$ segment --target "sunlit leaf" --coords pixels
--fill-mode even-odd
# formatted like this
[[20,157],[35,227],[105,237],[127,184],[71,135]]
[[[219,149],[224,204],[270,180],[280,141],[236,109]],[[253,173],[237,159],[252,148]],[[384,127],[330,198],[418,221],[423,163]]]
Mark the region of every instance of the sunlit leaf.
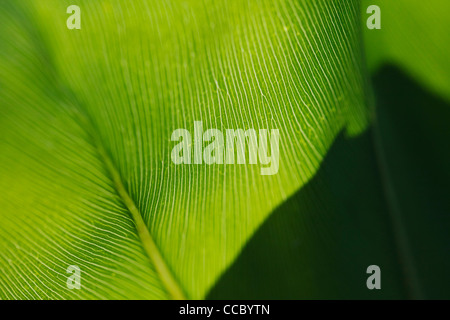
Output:
[[[202,298],[234,259],[254,232],[276,207],[312,178],[337,134],[343,130],[350,135],[359,134],[367,125],[365,94],[366,89],[361,50],[358,1],[319,1],[309,2],[275,1],[79,1],[82,19],[81,30],[66,29],[67,9],[71,1],[42,1],[1,3],[1,73],[1,161],[1,278],[6,285],[0,291],[5,298]],[[175,144],[170,139],[174,129],[185,128],[193,132],[194,120],[201,120],[205,129],[280,129],[280,166],[277,175],[260,175],[261,165],[173,165],[169,155]],[[83,276],[83,290],[66,290],[66,269],[70,265],[80,266]]]

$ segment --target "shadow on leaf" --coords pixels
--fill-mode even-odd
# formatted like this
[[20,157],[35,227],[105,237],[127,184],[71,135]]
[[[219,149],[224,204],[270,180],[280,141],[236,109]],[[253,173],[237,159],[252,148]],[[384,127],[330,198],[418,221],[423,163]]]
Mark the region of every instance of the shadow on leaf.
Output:
[[[450,105],[428,93],[402,73],[393,67],[384,67],[374,79],[375,92],[378,102],[378,121],[388,181],[381,174],[371,128],[356,138],[347,138],[342,134],[338,136],[315,176],[305,186],[273,212],[245,246],[240,255],[211,290],[207,299],[333,299],[337,298],[372,299],[406,298],[411,296],[402,270],[404,266],[396,238],[398,231],[391,222],[392,206],[385,194],[386,182],[392,185],[400,209],[402,226],[405,230],[422,295],[426,298],[444,298],[449,296],[449,258],[450,202],[448,198],[450,191],[450,152],[448,145],[450,134]],[[381,267],[381,290],[368,290],[366,286],[367,277],[366,270],[372,263]]]

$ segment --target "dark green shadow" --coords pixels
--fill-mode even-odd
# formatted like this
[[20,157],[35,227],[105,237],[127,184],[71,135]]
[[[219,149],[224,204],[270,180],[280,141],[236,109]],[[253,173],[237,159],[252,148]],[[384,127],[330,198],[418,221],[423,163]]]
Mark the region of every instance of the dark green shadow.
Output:
[[432,94],[394,67],[385,67],[374,79],[378,104],[378,115],[382,146],[386,156],[387,171],[395,191],[410,248],[422,298],[433,299],[450,299],[450,103]]
[[[411,297],[403,270],[404,262],[398,253],[397,228],[391,222],[392,205],[386,197],[386,179],[381,173],[374,142],[372,128],[358,137],[348,139],[342,134],[338,136],[314,178],[272,213],[249,241],[233,264],[219,280],[209,293],[207,299],[350,299],[386,299]],[[387,166],[387,171],[401,214],[401,218],[412,252],[412,258],[419,281],[420,290],[425,298],[443,298],[449,296],[450,214],[450,155],[448,146],[450,135],[450,105],[428,93],[395,68],[387,67],[381,71],[374,81],[378,101],[379,127],[381,131],[381,143]],[[381,290],[368,290],[366,286],[366,268],[373,264],[381,266]]]

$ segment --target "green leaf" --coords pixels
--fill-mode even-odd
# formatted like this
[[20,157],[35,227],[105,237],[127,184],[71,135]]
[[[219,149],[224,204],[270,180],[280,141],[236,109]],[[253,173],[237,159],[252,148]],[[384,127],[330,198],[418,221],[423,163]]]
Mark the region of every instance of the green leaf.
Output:
[[[450,298],[449,214],[450,172],[449,128],[450,71],[446,63],[448,21],[445,16],[446,1],[438,0],[432,5],[417,1],[328,1],[252,0],[248,1],[178,0],[94,1],[38,0],[0,2],[0,299],[120,299],[249,298],[253,299],[340,298]],[[183,128],[194,133],[194,122],[202,120],[205,129],[280,129],[280,162],[278,174],[261,176],[262,165],[175,165],[171,160],[173,130]],[[382,11],[382,30],[365,30],[367,4],[378,4]],[[375,264],[382,268],[382,290],[367,290],[367,266]],[[68,30],[66,7],[75,4],[81,7],[81,30]],[[81,268],[81,290],[67,288],[69,265]]]
[[[272,1],[234,1],[230,3],[214,1],[77,1],[83,13],[81,30],[68,30],[65,25],[69,1],[42,1],[2,3],[0,20],[1,120],[0,160],[1,254],[1,298],[202,298],[236,257],[246,242],[275,208],[312,178],[337,134],[345,129],[349,135],[358,135],[367,125],[365,94],[366,89],[359,38],[359,1],[310,2]],[[202,120],[205,128],[279,129],[281,162],[278,174],[264,177],[256,165],[208,165],[176,166],[171,161],[171,133],[179,127],[192,131],[194,120]],[[82,290],[66,289],[66,268],[71,265],[80,266],[82,273]]]
[[[448,200],[450,171],[450,150],[445,147],[450,136],[448,121],[450,114],[450,104],[424,89],[396,67],[384,66],[373,79],[377,103],[377,124],[356,137],[347,138],[343,135],[338,136],[314,178],[276,209],[258,230],[229,269],[210,292],[208,298],[215,299],[366,299],[404,299],[409,298],[446,299],[450,297],[448,270],[450,266],[449,248],[450,204]],[[368,276],[364,270],[373,263],[381,267],[381,290],[368,290],[365,284]]]
[[[381,8],[381,30],[365,29],[366,51],[373,82],[376,117],[371,127],[364,133],[350,139],[340,135],[327,154],[319,170],[311,180],[273,212],[248,243],[233,265],[220,280],[208,296],[213,299],[249,298],[256,299],[347,298],[356,299],[417,298],[446,299],[450,297],[449,253],[450,204],[448,200],[450,172],[449,126],[450,108],[448,101],[450,86],[447,58],[448,52],[448,13],[450,9],[449,1],[362,1],[361,14],[363,27],[370,15],[366,13],[368,6],[375,4]],[[382,290],[368,290],[364,285],[368,275],[363,272],[367,266],[375,263],[382,268]]]
[[394,64],[402,68],[410,75],[434,93],[441,95],[448,100],[450,99],[450,67],[448,63],[448,53],[450,49],[450,21],[447,14],[450,10],[450,2],[445,0],[422,1],[418,0],[364,0],[362,7],[364,11],[363,16],[367,20],[366,8],[370,5],[378,5],[381,10],[381,20],[382,26],[380,30],[371,30],[365,29],[366,51],[370,68],[374,71],[386,63]]

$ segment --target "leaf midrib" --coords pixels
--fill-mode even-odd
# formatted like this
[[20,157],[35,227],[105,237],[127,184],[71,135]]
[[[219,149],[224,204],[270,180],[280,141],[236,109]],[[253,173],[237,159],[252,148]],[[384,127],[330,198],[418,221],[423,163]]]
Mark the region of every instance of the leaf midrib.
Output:
[[114,164],[101,143],[97,143],[97,149],[107,169],[110,174],[116,190],[124,204],[130,213],[135,223],[137,232],[142,244],[144,250],[156,269],[161,281],[172,298],[176,300],[186,300],[186,296],[170,270],[154,240],[149,230],[142,217],[141,213],[128,193],[124,185],[123,185],[121,177]]
[[52,75],[56,85],[62,96],[66,97],[79,112],[77,119],[84,125],[83,128],[90,137],[94,146],[98,150],[99,157],[105,166],[108,172],[116,190],[123,203],[128,210],[135,224],[136,230],[145,252],[150,261],[155,268],[161,282],[164,287],[171,298],[177,300],[186,300],[187,298],[181,286],[177,281],[155,242],[143,218],[141,213],[128,193],[122,181],[120,174],[111,158],[107,152],[100,137],[99,131],[94,124],[94,122],[87,110],[79,100],[69,84],[67,84],[60,75],[44,37],[42,37],[40,28],[32,16],[28,16],[28,23],[32,26],[31,30],[35,33],[35,37],[29,37],[32,39],[39,39],[39,41],[33,43],[47,65],[47,72]]
[[[75,99],[75,103],[82,114],[81,122],[87,122],[87,131],[93,139],[99,155],[107,170],[119,196],[129,212],[135,224],[138,235],[142,243],[143,248],[150,261],[154,266],[159,276],[162,283],[172,299],[187,299],[183,291],[163,257],[142,217],[141,213],[128,193],[123,183],[119,172],[104,147],[97,130],[93,124],[92,120],[86,110],[80,104],[70,86],[66,85],[59,73],[43,38],[39,36],[40,40],[40,46],[36,49],[44,56],[46,61],[51,68],[47,69],[47,72],[52,73],[57,81],[61,86],[62,93]],[[387,170],[387,166],[380,135],[378,131],[378,120],[375,111],[373,137],[375,151],[383,185],[386,199],[390,213],[391,223],[394,230],[394,238],[404,275],[408,291],[412,298],[419,298],[421,295],[419,288],[416,272],[409,248],[406,234],[402,224],[400,210],[392,183]],[[32,23],[37,28],[34,30],[38,35],[39,31],[38,24]],[[35,22],[30,16],[29,23]]]

